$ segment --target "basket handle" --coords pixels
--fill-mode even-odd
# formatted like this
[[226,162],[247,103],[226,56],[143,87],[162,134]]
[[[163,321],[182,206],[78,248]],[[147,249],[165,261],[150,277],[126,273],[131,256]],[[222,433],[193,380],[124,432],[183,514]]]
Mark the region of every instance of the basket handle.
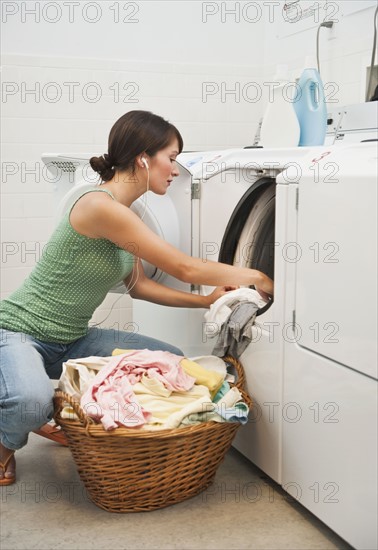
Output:
[[223,357],[223,361],[224,361],[231,364],[235,369],[237,374],[237,380],[234,385],[237,389],[242,390],[246,389],[245,388],[245,382],[246,382],[244,369],[240,361],[231,356],[227,356]]
[[63,409],[66,403],[73,408],[73,409],[81,423],[87,428],[90,424],[94,424],[94,420],[86,414],[81,407],[79,402],[67,393],[62,391],[58,389],[55,392],[53,400],[54,400],[54,419],[57,424],[59,424],[59,419],[58,417]]

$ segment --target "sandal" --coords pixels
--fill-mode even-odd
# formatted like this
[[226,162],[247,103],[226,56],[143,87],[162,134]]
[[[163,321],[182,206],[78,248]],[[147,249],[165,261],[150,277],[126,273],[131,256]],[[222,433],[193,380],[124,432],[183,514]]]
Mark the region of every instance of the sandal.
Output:
[[14,455],[14,450],[7,458],[4,463],[0,461],[0,468],[2,468],[4,477],[0,479],[0,486],[7,486],[12,484],[16,482],[16,476],[15,472],[11,477],[5,477],[8,465]]
[[60,427],[56,425],[54,426],[48,423],[36,430],[33,430],[33,434],[34,433],[41,436],[51,440],[65,446],[69,446],[65,435]]

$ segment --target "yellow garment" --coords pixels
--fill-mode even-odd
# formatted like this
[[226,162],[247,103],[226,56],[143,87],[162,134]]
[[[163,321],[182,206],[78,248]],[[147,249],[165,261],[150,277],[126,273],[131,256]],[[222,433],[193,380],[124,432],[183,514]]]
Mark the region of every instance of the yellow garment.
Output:
[[210,394],[207,387],[198,385],[194,385],[189,391],[181,392],[170,392],[168,389],[168,395],[163,395],[158,387],[160,382],[152,386],[150,383],[151,379],[143,376],[142,381],[133,385],[133,390],[137,398],[139,405],[152,414],[152,416],[145,427],[147,429],[154,426],[162,428],[173,428],[178,427],[184,417],[194,412],[202,412],[212,405]]
[[164,397],[169,397],[172,393],[172,391],[165,387],[162,381],[159,380],[155,378],[149,378],[147,374],[148,373],[144,373],[141,378],[141,382],[147,389],[151,391],[151,393]]
[[[209,389],[212,400],[219,390],[223,383],[224,377],[219,373],[215,371],[207,370],[197,363],[187,358],[183,358],[180,362],[180,364],[185,372],[196,380],[195,384],[205,386]],[[113,350],[112,355],[117,355],[121,354],[126,353],[131,350],[126,350],[117,348]]]
[[214,371],[207,370],[197,363],[187,358],[183,358],[180,363],[186,373],[196,379],[196,384],[206,386],[209,390],[212,398],[214,398],[217,393],[222,385],[225,378],[219,373]]
[[130,352],[136,350],[130,349],[125,349],[115,348],[112,352],[112,356],[114,356]]

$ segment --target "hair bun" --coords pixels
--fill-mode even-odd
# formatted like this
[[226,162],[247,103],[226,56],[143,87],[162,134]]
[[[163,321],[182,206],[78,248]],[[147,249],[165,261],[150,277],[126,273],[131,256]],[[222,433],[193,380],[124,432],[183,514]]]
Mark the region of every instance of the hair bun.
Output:
[[99,174],[103,181],[108,181],[114,177],[115,170],[108,154],[104,154],[103,156],[97,157],[92,157],[89,162],[93,170]]
[[111,159],[109,154],[105,153],[102,158],[103,158],[105,162],[109,168],[113,167],[113,163],[114,164]]

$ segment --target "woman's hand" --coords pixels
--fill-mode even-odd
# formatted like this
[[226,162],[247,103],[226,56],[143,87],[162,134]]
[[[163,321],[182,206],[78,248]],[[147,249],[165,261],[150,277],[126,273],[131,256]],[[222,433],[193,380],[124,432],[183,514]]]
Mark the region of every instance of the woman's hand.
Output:
[[255,288],[257,292],[261,295],[264,300],[268,301],[272,299],[274,291],[274,284],[273,280],[269,278],[269,277],[262,273],[261,274],[261,280],[259,283],[255,284]]
[[[267,302],[272,299],[274,290],[274,281],[260,271],[260,278],[259,282],[255,284],[255,288],[262,298]],[[217,299],[229,292],[237,289],[241,287],[233,285],[227,285],[225,286],[220,286],[215,288],[212,293],[205,297],[207,307],[214,303]]]
[[226,286],[222,286],[218,287],[215,288],[212,293],[206,296],[207,307],[208,307],[212,304],[218,299],[222,296],[231,291],[235,290],[239,288],[239,286],[227,285]]
[[272,299],[272,295],[269,294],[265,292],[259,288],[256,287],[255,286],[256,290],[265,301],[268,302]]

